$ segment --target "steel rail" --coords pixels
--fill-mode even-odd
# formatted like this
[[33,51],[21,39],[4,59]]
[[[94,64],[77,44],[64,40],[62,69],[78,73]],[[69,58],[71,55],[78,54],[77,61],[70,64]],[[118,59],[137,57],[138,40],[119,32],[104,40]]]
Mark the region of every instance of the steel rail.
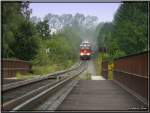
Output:
[[31,110],[36,107],[40,104],[44,102],[47,98],[53,95],[67,84],[69,83],[81,73],[82,73],[85,68],[81,68],[76,74],[72,76],[67,78],[51,87],[45,90],[39,94],[27,100],[18,106],[17,106],[11,110],[14,110],[12,111],[25,110]]
[[34,96],[48,88],[54,85],[63,80],[62,78],[62,80],[53,82],[53,83],[42,86],[36,89],[21,96],[19,96],[19,97],[6,102],[4,102],[2,106],[3,110],[10,110],[14,107],[20,104],[25,100],[30,98]]
[[[70,81],[70,78],[75,77],[73,76],[69,77],[68,79],[68,76],[66,80],[66,78],[59,80],[61,81],[56,81],[51,84],[48,84],[32,91],[17,98],[7,102],[2,105],[2,109],[5,110],[12,110],[15,106],[22,105],[24,103],[25,105],[24,101],[29,99],[35,96],[40,93],[45,91],[45,90],[54,86],[58,86],[56,85],[62,83],[62,81],[65,81],[69,79]],[[79,66],[74,68],[67,72],[70,72],[71,70],[74,71],[75,69],[75,71],[79,69],[81,69],[81,71],[77,71],[78,74],[78,72],[81,73],[82,71],[83,70],[79,67],[82,67],[83,63],[82,65],[81,62]],[[75,75],[77,75],[76,73]]]
[[19,87],[33,83],[45,80],[45,79],[49,79],[49,78],[53,77],[57,76],[56,77],[62,74],[64,74],[71,71],[77,69],[81,64],[82,66],[81,62],[79,63],[78,63],[74,65],[70,68],[65,70],[60,71],[50,74],[44,75],[44,77],[32,78],[34,79],[20,81],[18,82],[11,83],[3,85],[2,86],[2,90],[3,92],[14,89],[15,88]]

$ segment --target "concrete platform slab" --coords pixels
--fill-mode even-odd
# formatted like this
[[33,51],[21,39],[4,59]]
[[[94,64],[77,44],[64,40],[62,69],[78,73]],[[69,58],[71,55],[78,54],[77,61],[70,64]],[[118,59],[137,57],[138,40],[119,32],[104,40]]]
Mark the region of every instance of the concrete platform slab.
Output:
[[113,82],[108,80],[96,80],[98,81],[92,80],[80,80],[79,82],[67,97],[60,105],[57,110],[61,111],[68,110],[74,111],[78,111],[85,110],[83,111],[92,110],[103,111],[103,110],[107,111],[108,110],[119,110],[132,111],[137,110],[135,111],[142,110],[146,110],[146,107],[148,106],[145,105],[140,101],[124,90],[119,86]]

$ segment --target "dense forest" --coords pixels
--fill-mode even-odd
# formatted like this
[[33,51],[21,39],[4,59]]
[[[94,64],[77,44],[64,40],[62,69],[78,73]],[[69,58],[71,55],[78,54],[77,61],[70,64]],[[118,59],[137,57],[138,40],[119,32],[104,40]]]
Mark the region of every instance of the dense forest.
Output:
[[148,49],[148,25],[147,24],[148,20],[148,3],[146,2],[135,2],[128,3],[130,2],[123,2],[117,11],[112,22],[100,23],[97,28],[98,30],[99,28],[97,37],[99,48],[106,48],[107,50],[107,58],[112,59],[123,56],[141,52],[149,50]]
[[69,67],[79,60],[79,46],[82,40],[84,40],[87,36],[92,39],[90,35],[93,33],[94,35],[94,29],[96,28],[97,22],[97,17],[92,16],[88,16],[86,17],[82,14],[77,13],[76,15],[69,14],[59,15],[48,13],[42,20],[38,17],[31,17],[32,11],[30,7],[30,3],[26,2],[3,2],[2,5],[2,33],[3,31],[2,38],[2,57],[5,58],[20,59],[24,60],[29,61],[31,62],[33,66],[32,67],[33,73],[38,74],[43,74],[63,69]]

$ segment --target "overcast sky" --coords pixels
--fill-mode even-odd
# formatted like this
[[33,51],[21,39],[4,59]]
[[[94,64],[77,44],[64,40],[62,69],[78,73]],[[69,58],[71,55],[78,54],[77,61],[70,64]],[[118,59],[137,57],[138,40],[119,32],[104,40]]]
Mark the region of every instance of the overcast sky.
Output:
[[113,19],[113,17],[119,7],[121,3],[31,3],[30,6],[31,9],[32,7],[32,15],[30,16],[36,16],[41,18],[41,19],[46,15],[49,13],[61,15],[64,14],[73,14],[73,15],[77,13],[80,13],[85,15],[85,16],[89,15],[93,16],[97,16],[99,18],[99,22],[105,22],[112,21]]

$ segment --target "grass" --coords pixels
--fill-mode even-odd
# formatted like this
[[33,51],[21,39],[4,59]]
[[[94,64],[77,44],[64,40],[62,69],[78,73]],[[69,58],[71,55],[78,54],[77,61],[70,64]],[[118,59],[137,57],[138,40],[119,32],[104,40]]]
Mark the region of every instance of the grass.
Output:
[[20,79],[18,80],[23,79],[30,79],[41,76],[39,75],[35,75],[31,73],[27,73],[23,74],[19,72],[17,72],[16,75],[16,79]]
[[72,66],[74,62],[73,62],[69,60],[65,63],[59,64],[46,65],[42,66],[38,65],[33,65],[31,71],[32,69],[32,73],[20,74],[22,73],[17,72],[16,74],[16,78],[19,79],[31,79],[37,77],[46,75],[50,73],[53,73],[57,71],[64,70],[71,67]]
[[91,74],[87,72],[88,73],[85,73],[81,79],[84,80],[91,80]]
[[68,62],[64,63],[57,64],[47,65],[42,66],[34,65],[32,68],[32,70],[33,74],[38,75],[44,75],[58,71],[63,70],[64,70],[71,67],[73,64],[74,63],[68,60]]
[[16,75],[16,79],[23,79],[23,75],[19,72],[17,72]]
[[86,80],[91,80],[91,74],[90,73],[86,73]]
[[16,78],[19,79],[31,79],[37,77],[46,75],[50,73],[53,73],[60,70],[64,70],[64,67],[60,65],[54,64],[52,65],[38,66],[33,66],[32,69],[32,73],[20,74],[22,73],[17,72],[16,74]]
[[62,69],[60,65],[53,64],[53,65],[39,66],[34,66],[33,65],[32,70],[35,75],[45,75],[46,74],[55,72]]

